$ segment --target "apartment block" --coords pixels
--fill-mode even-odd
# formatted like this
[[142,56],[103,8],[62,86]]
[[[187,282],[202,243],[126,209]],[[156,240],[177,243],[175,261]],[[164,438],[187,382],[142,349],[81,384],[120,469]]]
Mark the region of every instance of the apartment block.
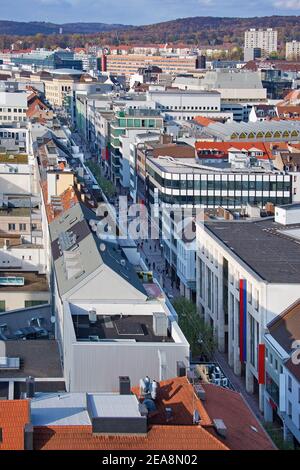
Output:
[[278,34],[277,30],[273,30],[272,28],[267,28],[266,30],[260,29],[251,29],[245,32],[244,43],[244,48],[259,48],[263,50],[265,54],[269,54],[277,51],[278,43],[277,45],[278,38]]
[[286,43],[286,49],[285,56],[287,60],[298,60],[300,56],[300,41],[294,41],[296,40],[289,42]]

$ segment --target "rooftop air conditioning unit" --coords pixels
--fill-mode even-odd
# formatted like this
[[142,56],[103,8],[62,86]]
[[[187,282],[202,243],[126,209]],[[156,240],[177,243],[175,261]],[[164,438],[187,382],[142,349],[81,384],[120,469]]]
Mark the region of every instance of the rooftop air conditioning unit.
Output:
[[90,311],[89,309],[89,321],[91,324],[95,324],[97,321],[97,314],[95,309],[91,309]]
[[155,336],[167,337],[168,333],[168,319],[167,315],[163,312],[154,312],[153,315],[153,329]]

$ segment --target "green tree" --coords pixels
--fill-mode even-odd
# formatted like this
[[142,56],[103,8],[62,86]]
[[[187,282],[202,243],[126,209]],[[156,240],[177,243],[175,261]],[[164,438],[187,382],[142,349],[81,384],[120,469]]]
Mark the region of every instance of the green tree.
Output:
[[89,168],[93,174],[102,190],[108,198],[114,197],[116,194],[116,189],[112,182],[108,180],[101,175],[101,169],[99,165],[94,162],[90,161],[86,163]]
[[203,317],[202,317],[195,304],[183,297],[180,297],[173,300],[173,305],[178,315],[178,323],[190,345],[193,356],[199,355],[202,356],[206,356],[208,360],[211,359],[216,349],[217,344],[214,331],[210,324],[206,323]]

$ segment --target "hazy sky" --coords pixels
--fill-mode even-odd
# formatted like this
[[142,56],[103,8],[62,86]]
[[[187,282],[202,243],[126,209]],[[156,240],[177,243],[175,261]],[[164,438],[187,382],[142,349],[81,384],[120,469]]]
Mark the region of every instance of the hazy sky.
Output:
[[11,3],[7,0],[0,0],[0,15],[1,19],[21,21],[50,21],[58,23],[72,22],[76,21],[133,24],[145,24],[183,17],[194,16],[240,16],[248,17],[278,14],[279,15],[293,15],[300,14],[300,0],[197,0],[89,0],[15,0]]

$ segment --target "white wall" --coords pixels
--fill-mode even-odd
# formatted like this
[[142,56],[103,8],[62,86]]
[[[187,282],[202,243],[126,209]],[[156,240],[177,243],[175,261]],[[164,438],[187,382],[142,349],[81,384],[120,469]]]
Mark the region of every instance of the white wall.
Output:
[[21,247],[15,248],[11,247],[6,250],[2,249],[0,251],[0,265],[1,269],[7,269],[7,267],[13,267],[15,266],[22,270],[27,271],[32,271],[37,270],[40,274],[44,274],[46,271],[46,255],[45,250],[43,246],[39,248],[38,247],[28,248],[27,249],[25,245],[22,249]]
[[11,193],[22,194],[31,192],[31,178],[29,172],[23,173],[19,172],[19,173],[6,173],[0,171],[0,193]]

